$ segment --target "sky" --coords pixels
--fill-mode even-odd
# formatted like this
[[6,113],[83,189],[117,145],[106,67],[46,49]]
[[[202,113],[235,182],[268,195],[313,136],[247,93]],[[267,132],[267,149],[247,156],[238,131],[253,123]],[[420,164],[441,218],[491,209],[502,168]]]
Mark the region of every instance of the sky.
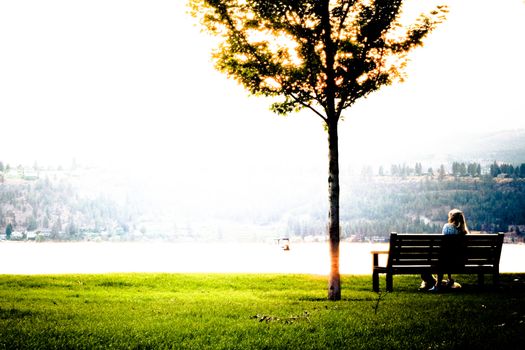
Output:
[[[168,178],[175,172],[183,172],[188,176],[206,171],[227,179],[233,173],[260,168],[292,169],[311,166],[326,169],[326,137],[320,119],[306,111],[285,118],[274,115],[268,109],[270,101],[250,96],[237,84],[214,70],[210,57],[213,42],[195,26],[195,21],[186,12],[185,1],[139,0],[43,1],[0,1],[0,160],[11,164],[68,165],[74,159],[79,163],[165,174]],[[340,126],[341,162],[348,163],[373,159],[382,161],[415,150],[435,150],[461,134],[525,128],[523,86],[525,79],[525,3],[521,0],[451,0],[448,20],[428,37],[425,47],[417,49],[407,70],[408,78],[404,83],[385,88],[348,109]]]

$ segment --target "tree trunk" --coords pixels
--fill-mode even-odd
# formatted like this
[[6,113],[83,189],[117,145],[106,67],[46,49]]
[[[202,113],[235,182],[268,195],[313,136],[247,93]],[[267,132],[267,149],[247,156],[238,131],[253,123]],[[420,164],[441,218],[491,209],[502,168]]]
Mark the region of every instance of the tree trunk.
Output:
[[326,122],[328,134],[329,154],[329,175],[328,179],[329,195],[329,207],[328,230],[330,253],[330,272],[328,284],[328,300],[341,300],[341,289],[339,269],[339,243],[340,239],[339,216],[339,195],[340,191],[339,184],[338,133],[338,124],[339,116],[336,111],[335,105],[336,95],[335,71],[334,66],[336,51],[332,38],[332,31],[330,19],[330,0],[325,0],[322,4],[322,15],[321,19],[323,30],[323,41],[325,46],[326,62],[326,86],[324,90],[326,97],[326,105],[324,105],[326,116]]
[[341,288],[339,268],[339,248],[340,238],[339,215],[339,197],[340,193],[339,178],[338,142],[338,132],[337,128],[338,122],[333,120],[328,125],[329,161],[329,175],[328,179],[329,195],[329,212],[328,229],[330,253],[330,272],[328,284],[328,299],[336,301],[341,299]]

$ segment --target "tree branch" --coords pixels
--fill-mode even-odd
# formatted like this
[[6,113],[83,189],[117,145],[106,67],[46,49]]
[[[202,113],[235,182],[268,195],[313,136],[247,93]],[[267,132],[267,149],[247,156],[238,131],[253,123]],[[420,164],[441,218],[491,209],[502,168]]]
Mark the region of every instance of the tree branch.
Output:
[[332,31],[330,20],[330,0],[324,0],[321,5],[321,26],[323,31],[323,35],[322,39],[324,43],[325,57],[326,65],[325,69],[326,79],[326,86],[324,90],[326,97],[326,103],[325,108],[328,120],[334,118],[336,123],[338,119],[335,108],[335,94],[336,90],[335,79],[335,55],[336,51],[334,45],[331,35]]
[[355,1],[351,0],[346,1],[347,7],[340,19],[339,24],[337,39],[335,43],[336,48],[337,47],[339,46],[340,38],[342,31],[344,27],[344,23],[347,17],[351,7]]
[[312,111],[322,119],[323,119],[323,121],[327,122],[327,118],[321,113],[311,105],[303,101],[297,97],[292,93],[290,93],[289,96],[293,98],[296,102],[300,104],[304,107],[309,109]]

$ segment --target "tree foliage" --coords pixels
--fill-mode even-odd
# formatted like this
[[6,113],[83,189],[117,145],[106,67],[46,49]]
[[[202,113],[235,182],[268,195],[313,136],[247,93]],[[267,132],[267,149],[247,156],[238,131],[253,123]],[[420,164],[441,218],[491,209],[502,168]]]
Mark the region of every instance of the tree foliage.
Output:
[[[423,14],[411,25],[403,26],[401,19],[401,0],[351,1],[285,0],[190,0],[192,13],[199,18],[207,30],[222,40],[213,54],[217,68],[237,80],[253,94],[284,98],[272,105],[272,110],[282,115],[308,107],[325,119],[330,117],[330,105],[333,104],[333,117],[338,119],[343,111],[361,98],[397,80],[402,80],[408,52],[415,47],[421,45],[425,36],[443,19],[446,8],[442,5],[427,14]],[[317,106],[323,107],[325,111],[318,110]]]

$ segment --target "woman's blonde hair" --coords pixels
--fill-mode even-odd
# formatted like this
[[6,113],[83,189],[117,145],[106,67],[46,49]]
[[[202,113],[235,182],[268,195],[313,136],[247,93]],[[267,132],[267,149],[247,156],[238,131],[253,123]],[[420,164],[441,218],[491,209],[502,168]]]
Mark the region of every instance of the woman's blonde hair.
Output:
[[449,212],[448,217],[448,223],[452,224],[461,234],[468,234],[469,232],[464,214],[461,210],[457,209],[453,209]]

